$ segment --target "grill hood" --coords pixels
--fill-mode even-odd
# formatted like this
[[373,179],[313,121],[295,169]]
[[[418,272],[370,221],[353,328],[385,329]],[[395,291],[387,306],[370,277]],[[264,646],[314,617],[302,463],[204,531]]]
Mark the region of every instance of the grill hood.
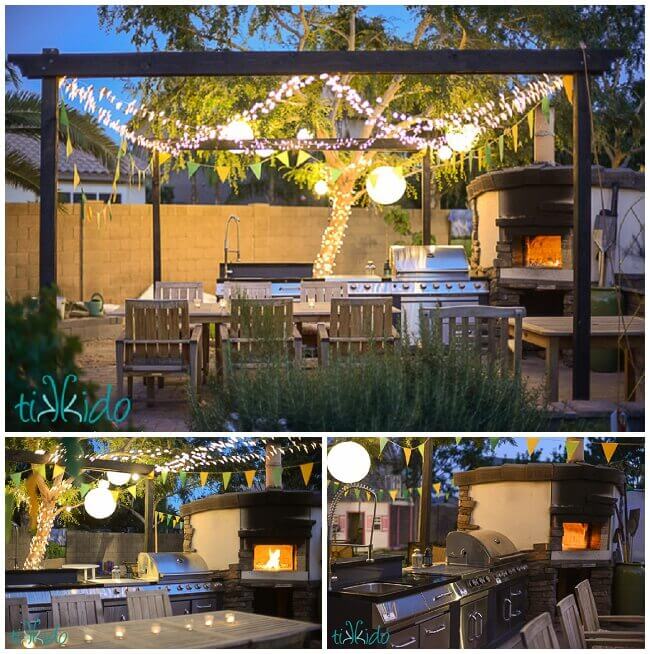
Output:
[[478,566],[490,566],[498,564],[508,558],[519,553],[514,544],[504,535],[495,531],[483,529],[468,531],[455,531],[447,534],[446,545],[447,563],[452,564],[458,564]]
[[147,553],[143,552],[138,555],[137,565],[140,578],[152,581],[160,581],[181,577],[204,576],[209,573],[209,569],[203,558],[199,554],[179,552]]
[[402,279],[418,279],[422,278],[433,279],[438,277],[442,279],[467,279],[469,272],[469,266],[463,246],[457,245],[443,245],[409,246],[395,245],[390,247],[389,259],[393,278]]

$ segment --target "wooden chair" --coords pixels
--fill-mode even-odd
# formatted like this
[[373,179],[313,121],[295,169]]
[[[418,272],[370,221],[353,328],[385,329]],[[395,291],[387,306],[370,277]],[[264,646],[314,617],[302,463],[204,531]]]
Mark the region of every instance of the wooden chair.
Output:
[[320,365],[327,366],[331,356],[358,354],[372,350],[379,351],[385,350],[399,343],[400,337],[392,322],[392,298],[378,297],[376,298],[354,298],[332,299],[331,304],[330,324],[329,328],[323,323],[318,323],[318,347]]
[[619,638],[616,634],[608,635],[604,632],[599,632],[594,636],[586,634],[581,621],[577,604],[573,595],[568,595],[557,604],[557,610],[566,643],[570,649],[585,649],[589,647],[609,648],[620,647],[643,647],[644,639],[636,640],[625,638]]
[[[644,633],[644,616],[622,615],[598,615],[597,608],[589,580],[584,580],[575,587],[575,594],[582,622],[586,633],[596,634],[601,633],[616,634],[617,637],[626,638],[636,638],[643,637]],[[630,625],[638,628],[634,631],[626,630],[622,628],[617,629],[616,626],[606,629],[602,627],[601,623],[619,625]]]
[[80,626],[104,623],[104,618],[101,597],[97,594],[74,594],[76,595],[58,596],[52,597],[52,606],[53,622],[54,626],[65,627]]
[[150,403],[154,398],[154,378],[169,375],[188,375],[193,389],[197,391],[202,358],[201,351],[202,327],[198,325],[191,328],[189,322],[189,305],[187,300],[125,300],[125,332],[116,342],[117,386],[118,396],[123,396],[123,380],[127,377],[129,397],[133,398],[133,376],[144,376],[147,381],[147,399]]
[[[479,356],[487,358],[489,365],[497,365],[505,372],[511,367],[515,376],[519,377],[521,373],[522,347],[522,321],[526,314],[525,307],[496,307],[477,305],[455,305],[431,309],[422,309],[423,320],[434,338],[440,339],[450,347],[457,347],[469,352],[473,349]],[[514,319],[514,339],[509,339],[509,319]],[[513,361],[510,367],[511,351]]]
[[166,588],[159,591],[137,591],[127,594],[127,603],[129,620],[154,619],[168,617],[173,615],[169,594]]
[[302,358],[302,338],[293,321],[293,299],[287,298],[254,300],[236,299],[231,300],[231,316],[229,325],[219,324],[219,333],[221,361],[221,372],[225,375],[228,367],[256,368],[268,364],[271,356],[277,353],[287,352],[298,363]]
[[530,649],[561,649],[553,627],[552,619],[549,613],[545,612],[528,622],[520,631],[525,648]]
[[[29,611],[26,597],[17,597],[13,598],[5,598],[5,632],[19,632],[26,628],[29,621]],[[47,625],[41,625],[41,628],[45,628]]]
[[247,299],[251,300],[266,299],[272,298],[272,282],[248,282],[226,281],[224,284],[224,297],[229,300],[236,299]]
[[192,301],[196,299],[203,301],[203,286],[202,282],[164,282],[156,281],[154,287],[154,299],[179,300],[185,300]]
[[303,281],[301,284],[301,294],[300,298],[301,302],[306,302],[310,301],[319,302],[329,302],[333,299],[344,298],[348,297],[347,283],[332,281]]

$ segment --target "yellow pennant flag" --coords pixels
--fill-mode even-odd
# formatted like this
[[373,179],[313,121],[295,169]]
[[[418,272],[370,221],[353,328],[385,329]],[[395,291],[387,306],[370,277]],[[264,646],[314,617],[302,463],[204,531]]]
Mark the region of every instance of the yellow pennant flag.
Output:
[[421,444],[417,446],[418,451],[419,451],[422,458],[423,459],[424,459],[424,455],[425,443],[421,443]]
[[53,469],[53,478],[55,478],[59,476],[60,475],[64,474],[65,470],[65,467],[54,464]]
[[406,448],[403,448],[405,458],[406,466],[410,465],[409,464],[410,458],[411,458],[412,448],[404,447]]
[[314,465],[312,461],[309,463],[305,463],[299,466],[304,482],[305,486],[307,486],[311,477]]
[[33,464],[32,463],[31,468],[33,472],[34,473],[40,475],[44,480],[46,477],[46,468],[45,464]]
[[441,489],[441,482],[438,482],[433,484],[433,487],[436,494],[439,494]]
[[224,472],[222,473],[223,477],[224,490],[227,490],[232,474],[231,472]]
[[527,115],[527,119],[530,137],[532,138],[534,134],[534,110],[530,110]]
[[117,502],[120,494],[120,491],[116,489],[117,490],[112,490],[110,491],[115,501]]
[[532,456],[535,449],[541,438],[537,437],[530,437],[526,439],[527,449],[530,456]]
[[216,171],[221,182],[224,183],[228,179],[230,171],[230,167],[228,166],[215,166],[215,171]]
[[147,476],[148,479],[153,480],[155,479],[155,471],[151,471]]
[[518,138],[518,124],[514,124],[512,128],[513,152],[517,152],[519,143]]
[[615,442],[601,442],[602,448],[608,464],[611,460],[619,444]]
[[388,491],[390,496],[393,501],[396,499],[398,491],[396,490],[398,489],[393,489]]
[[137,486],[135,485],[134,485],[127,487],[126,491],[127,490],[134,498],[136,498],[137,490]]
[[206,483],[208,478],[209,473],[207,472],[200,472],[199,474],[201,487],[202,486],[205,486]]
[[571,460],[579,444],[579,440],[571,439],[567,438],[565,443],[567,452],[567,461]]
[[573,105],[573,94],[574,82],[573,75],[564,75],[562,79],[565,93],[569,102]]
[[80,177],[75,163],[73,166],[73,192],[80,184]]
[[68,132],[66,143],[66,158],[70,157],[73,151],[73,148],[70,137]]
[[158,159],[160,167],[161,166],[171,158],[171,154],[167,152],[159,152]]
[[244,472],[247,484],[249,488],[252,487],[256,472],[256,470],[249,470]]

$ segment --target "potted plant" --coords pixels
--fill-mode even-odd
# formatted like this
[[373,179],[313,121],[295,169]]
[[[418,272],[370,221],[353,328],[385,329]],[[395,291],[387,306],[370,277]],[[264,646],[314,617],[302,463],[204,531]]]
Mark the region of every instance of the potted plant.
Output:
[[46,546],[46,556],[43,562],[44,569],[56,569],[61,568],[64,563],[65,565],[66,548],[63,546],[53,541],[49,541]]

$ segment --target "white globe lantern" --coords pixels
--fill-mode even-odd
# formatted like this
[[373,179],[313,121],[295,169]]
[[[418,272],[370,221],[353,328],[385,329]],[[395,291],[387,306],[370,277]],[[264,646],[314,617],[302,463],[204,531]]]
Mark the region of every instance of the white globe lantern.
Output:
[[352,441],[335,444],[329,451],[327,455],[327,467],[331,475],[340,482],[349,484],[358,482],[365,478],[370,469],[371,463],[370,456],[364,447],[357,443]]
[[437,151],[437,155],[440,160],[443,161],[449,160],[452,157],[453,153],[452,149],[447,145],[442,145]]
[[309,140],[314,138],[314,134],[307,128],[302,128],[298,130],[296,137],[299,140]]
[[121,486],[125,484],[130,480],[131,476],[129,473],[125,473],[112,471],[108,471],[107,474],[107,478],[110,483],[115,486]]
[[318,196],[322,196],[328,193],[328,183],[322,179],[317,181],[314,185],[313,189],[314,193]]
[[109,482],[106,480],[99,480],[98,487],[89,491],[84,498],[84,507],[90,516],[97,519],[104,519],[113,514],[116,508],[116,502],[112,494],[109,490]]
[[396,203],[404,194],[406,189],[406,181],[400,168],[388,166],[381,166],[371,171],[366,180],[366,189],[371,199],[377,204],[388,205]]
[[[243,120],[233,120],[221,131],[221,140],[241,141],[246,140],[252,140],[254,137],[254,133],[252,128],[249,123]],[[230,150],[230,152],[237,153],[241,153],[245,150]]]
[[479,132],[479,128],[472,124],[465,124],[462,128],[449,131],[446,135],[446,140],[448,145],[453,151],[460,152],[468,152],[474,145]]

